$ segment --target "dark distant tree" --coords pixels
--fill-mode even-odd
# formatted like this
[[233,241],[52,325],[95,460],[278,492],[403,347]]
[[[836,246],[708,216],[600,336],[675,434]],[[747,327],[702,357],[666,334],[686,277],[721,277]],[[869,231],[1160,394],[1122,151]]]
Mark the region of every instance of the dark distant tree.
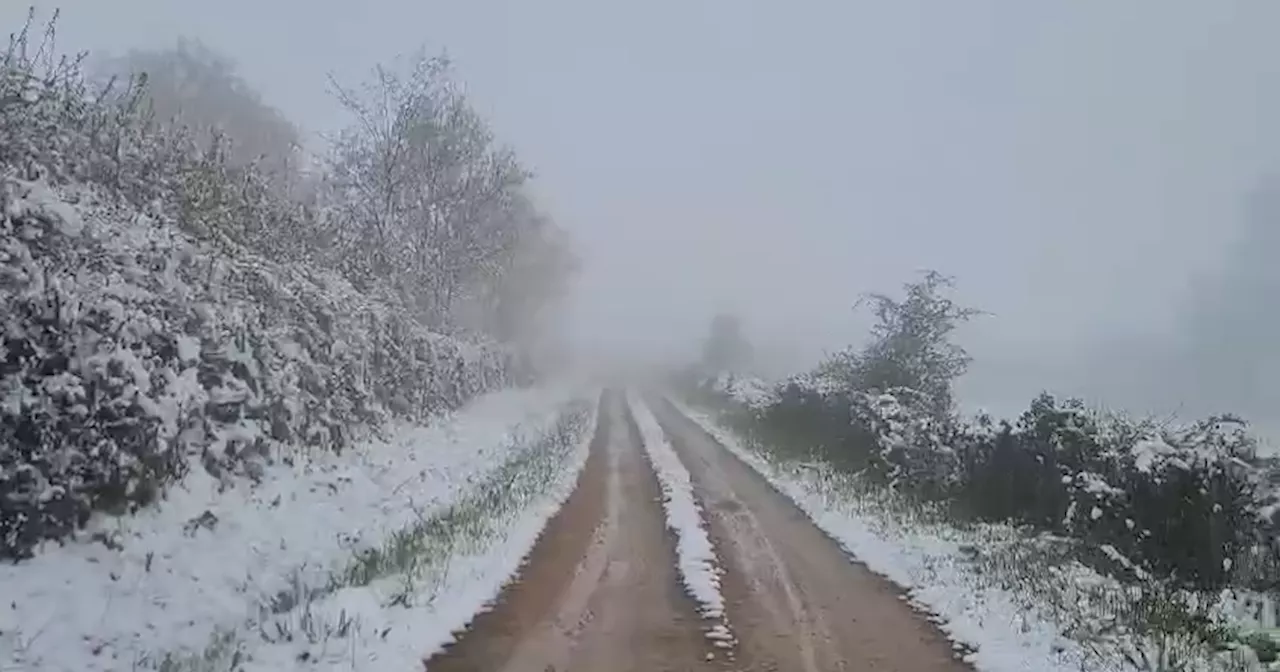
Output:
[[487,322],[485,331],[505,342],[535,342],[545,337],[554,317],[551,310],[567,291],[571,280],[580,268],[580,261],[574,254],[568,233],[559,227],[548,217],[538,212],[526,198],[521,197],[508,215],[516,220],[510,225],[516,230],[516,239],[495,269],[480,276],[486,280],[481,285],[480,295],[485,304],[484,316]]
[[740,372],[750,364],[752,349],[742,332],[741,322],[737,316],[727,313],[720,313],[713,318],[708,336],[704,344],[702,356],[702,364],[709,373],[730,372]]
[[253,164],[278,187],[289,188],[296,184],[300,158],[301,132],[278,110],[264,102],[259,93],[240,76],[232,60],[199,41],[183,38],[172,47],[150,50],[133,50],[118,56],[101,58],[94,63],[96,79],[141,81],[146,103],[160,124],[186,127],[201,146],[209,148],[217,143],[217,150],[230,166],[239,167]]

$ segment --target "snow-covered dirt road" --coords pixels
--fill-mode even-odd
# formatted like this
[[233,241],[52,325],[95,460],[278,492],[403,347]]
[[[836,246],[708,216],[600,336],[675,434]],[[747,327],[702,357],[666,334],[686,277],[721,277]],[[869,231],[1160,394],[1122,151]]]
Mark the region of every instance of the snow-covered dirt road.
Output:
[[496,670],[510,672],[625,670],[746,670],[951,672],[970,669],[956,659],[952,645],[925,617],[909,608],[892,585],[854,562],[805,515],[672,405],[611,392],[602,401],[595,440],[575,492],[545,530],[523,568],[489,611],[478,616],[453,646],[426,662],[429,671]]
[[609,391],[601,401],[595,440],[576,490],[547,527],[516,581],[508,586],[493,609],[478,616],[456,643],[426,664],[431,672],[473,671],[515,672],[696,669],[714,648],[699,630],[700,617],[693,601],[685,595],[677,575],[675,543],[665,530],[659,483],[639,446],[622,395]]

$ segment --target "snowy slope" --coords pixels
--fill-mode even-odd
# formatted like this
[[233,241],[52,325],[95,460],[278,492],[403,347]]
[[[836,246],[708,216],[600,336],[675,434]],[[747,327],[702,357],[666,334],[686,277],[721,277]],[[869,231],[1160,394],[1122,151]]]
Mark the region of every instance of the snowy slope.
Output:
[[217,632],[257,619],[262,604],[283,608],[327,584],[332,570],[340,569],[356,550],[380,543],[427,512],[454,501],[504,460],[514,437],[546,431],[576,389],[562,386],[492,393],[427,427],[402,425],[387,429],[385,438],[362,441],[338,455],[323,450],[292,465],[269,466],[259,487],[240,480],[226,490],[199,467],[169,492],[167,500],[132,517],[95,519],[85,537],[97,534],[104,542],[78,541],[43,552],[27,563],[0,566],[0,659],[15,658],[24,669],[81,671],[135,668],[166,652],[197,653],[207,648]]
[[[356,625],[349,634],[324,643],[324,648],[334,652],[326,658],[314,656],[306,669],[333,670],[409,670],[422,668],[432,655],[439,652],[501,593],[502,588],[515,577],[520,566],[537,541],[539,534],[572,492],[588,456],[591,437],[595,434],[596,412],[592,405],[568,442],[539,464],[521,464],[518,474],[502,474],[503,489],[519,491],[503,512],[488,521],[489,533],[457,545],[449,557],[431,569],[426,581],[417,581],[402,604],[398,597],[405,588],[402,576],[387,577],[364,587],[346,587],[315,605],[318,611],[329,616],[331,622],[344,615]],[[269,646],[260,646],[246,672],[270,672],[290,667],[290,661],[297,661],[300,647],[290,642],[277,642]]]

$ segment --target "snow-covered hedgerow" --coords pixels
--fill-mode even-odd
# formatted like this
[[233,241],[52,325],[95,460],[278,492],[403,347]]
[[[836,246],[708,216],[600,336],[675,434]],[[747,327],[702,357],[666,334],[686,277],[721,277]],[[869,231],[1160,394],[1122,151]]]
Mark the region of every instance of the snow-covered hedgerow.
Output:
[[766,407],[776,400],[776,391],[773,386],[758,377],[747,375],[740,375],[727,372],[722,372],[701,382],[701,386],[708,392],[726,396],[736,402],[752,409],[758,409]]
[[43,183],[7,177],[0,184],[0,305],[6,306],[0,327],[0,449],[0,557],[23,557],[43,538],[57,538],[83,523],[91,510],[123,511],[151,502],[170,481],[181,477],[193,454],[214,474],[245,469],[253,477],[257,460],[278,457],[277,444],[339,451],[348,443],[350,428],[395,416],[420,421],[506,382],[508,358],[500,350],[471,346],[434,335],[405,315],[362,296],[336,276],[246,255],[231,257],[198,244],[165,220],[103,202],[93,189],[56,190]]
[[[491,392],[427,424],[391,422],[375,437],[360,438],[340,454],[329,452],[266,467],[262,483],[222,482],[198,468],[169,490],[166,501],[129,517],[94,517],[85,533],[101,542],[78,542],[50,548],[23,564],[0,564],[0,652],[20,668],[64,671],[292,669],[305,659],[323,668],[329,656],[351,654],[351,638],[359,638],[361,656],[375,647],[400,649],[412,668],[441,639],[463,624],[512,571],[564,491],[563,480],[571,487],[583,458],[593,405],[575,384]],[[448,598],[430,600],[437,591]]]
[[775,405],[748,413],[751,428],[785,444],[797,445],[845,470],[861,472],[880,483],[923,500],[942,502],[959,518],[1013,522],[1080,539],[1097,550],[1093,563],[1118,571],[1152,575],[1194,588],[1214,589],[1229,585],[1263,586],[1276,578],[1269,505],[1274,499],[1265,483],[1269,469],[1254,457],[1254,443],[1239,421],[1225,416],[1179,427],[1132,421],[1089,411],[1077,402],[1060,403],[1046,395],[1034,400],[1027,412],[1013,422],[997,422],[988,417],[939,420],[906,389],[882,393],[806,388],[793,381],[779,392]]
[[91,93],[74,59],[44,62],[23,44],[0,58],[0,559],[28,558],[42,540],[62,538],[84,524],[92,511],[125,512],[153,501],[197,459],[218,479],[237,472],[256,478],[267,464],[300,449],[340,450],[351,442],[351,429],[396,417],[418,422],[519,376],[504,349],[446,338],[426,330],[400,305],[361,294],[339,276],[305,265],[305,254],[266,258],[249,250],[276,250],[262,236],[305,250],[292,205],[258,190],[252,171],[230,172],[214,153],[197,152],[182,132],[161,130],[139,107],[136,88]]

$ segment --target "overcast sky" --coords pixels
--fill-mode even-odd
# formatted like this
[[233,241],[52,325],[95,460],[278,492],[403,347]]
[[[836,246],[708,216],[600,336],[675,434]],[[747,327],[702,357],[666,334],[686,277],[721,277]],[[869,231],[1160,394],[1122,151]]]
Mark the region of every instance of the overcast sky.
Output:
[[[576,237],[586,266],[576,298],[575,334],[598,347],[661,352],[695,342],[716,310],[736,310],[761,350],[799,364],[861,336],[864,327],[848,307],[862,290],[892,290],[919,268],[933,267],[958,277],[963,298],[996,314],[968,331],[981,395],[1023,398],[1027,388],[1074,369],[1077,348],[1118,334],[1167,334],[1177,299],[1196,274],[1211,271],[1239,218],[1243,194],[1275,163],[1274,121],[1280,118],[1280,3],[1189,0],[1045,2],[1028,1],[680,0],[524,0],[63,0],[62,45],[112,49],[170,44],[177,35],[195,36],[233,57],[266,98],[311,132],[333,127],[341,116],[326,92],[326,73],[350,82],[373,64],[421,45],[450,51],[477,105],[536,172],[538,198]],[[12,27],[25,1],[0,0],[0,13]]]

